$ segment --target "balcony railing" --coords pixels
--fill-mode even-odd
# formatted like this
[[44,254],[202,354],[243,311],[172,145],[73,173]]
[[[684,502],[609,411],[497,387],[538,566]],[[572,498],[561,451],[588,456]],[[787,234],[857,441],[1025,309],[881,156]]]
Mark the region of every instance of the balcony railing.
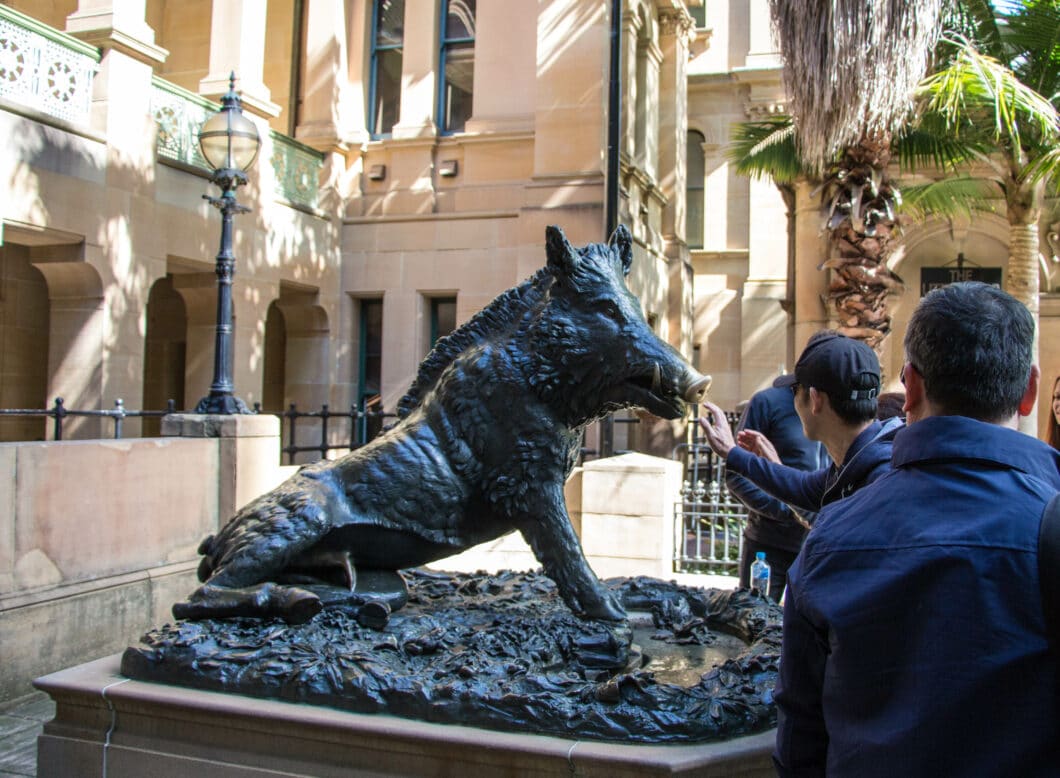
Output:
[[319,193],[319,182],[323,161],[323,155],[315,150],[296,141],[285,135],[274,131],[270,133],[273,146],[271,162],[275,177],[275,194],[290,203],[312,209],[316,207]]
[[198,147],[198,129],[208,117],[219,109],[219,105],[158,77],[153,77],[151,111],[158,128],[156,150],[159,157],[209,172],[209,166]]
[[[209,172],[209,167],[198,146],[198,132],[205,119],[220,108],[217,104],[157,77],[153,80],[152,114],[158,127],[157,152],[159,157]],[[285,202],[311,209],[316,208],[319,191],[319,178],[323,163],[322,154],[280,133],[270,131],[271,150],[270,161],[274,177],[274,195]]]
[[0,99],[32,109],[48,116],[74,124],[85,125],[89,124],[92,92],[92,80],[101,57],[97,49],[37,21],[4,5],[0,5]]

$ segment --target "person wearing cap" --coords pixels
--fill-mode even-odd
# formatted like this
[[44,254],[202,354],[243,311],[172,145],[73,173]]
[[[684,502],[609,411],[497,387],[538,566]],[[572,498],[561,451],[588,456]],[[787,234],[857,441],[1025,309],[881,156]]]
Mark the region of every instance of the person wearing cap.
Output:
[[800,511],[815,512],[830,503],[848,496],[889,470],[894,436],[903,425],[900,419],[876,420],[877,400],[880,388],[880,368],[875,352],[864,343],[832,331],[822,331],[811,337],[796,364],[794,372],[775,379],[774,387],[788,387],[794,396],[794,405],[807,439],[822,442],[832,460],[830,467],[808,472],[782,465],[762,438],[746,431],[740,433],[741,445],[736,445],[721,408],[710,402],[704,403],[709,413],[699,419],[708,442],[717,455],[725,459],[727,469],[744,477],[766,492]]
[[905,425],[893,439],[893,468],[869,485],[822,510],[788,576],[778,680],[774,693],[778,711],[775,763],[780,776],[936,777],[945,776],[1056,776],[1060,774],[1060,646],[1051,642],[1047,554],[1040,549],[1044,508],[1060,489],[1060,453],[1017,428],[1037,400],[1040,371],[1034,363],[1035,321],[1026,306],[999,289],[983,283],[958,283],[930,291],[911,314],[904,341]]
[[[785,588],[787,571],[801,547],[812,516],[808,511],[798,514],[784,502],[765,492],[733,470],[728,470],[725,476],[727,490],[747,508],[739,570],[739,583],[742,588],[750,588],[750,567],[758,552],[765,553],[771,568],[770,597],[779,603]],[[803,432],[802,424],[795,410],[791,391],[786,387],[770,387],[754,393],[741,415],[737,435],[755,433],[776,455],[776,461],[805,472],[817,470],[829,464],[828,456],[819,442],[808,440]]]

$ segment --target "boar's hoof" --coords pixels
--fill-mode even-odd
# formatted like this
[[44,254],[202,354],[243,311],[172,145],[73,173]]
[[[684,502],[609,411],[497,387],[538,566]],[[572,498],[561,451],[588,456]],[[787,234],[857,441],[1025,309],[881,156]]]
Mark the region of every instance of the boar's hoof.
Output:
[[311,592],[294,587],[284,587],[284,592],[278,597],[278,615],[289,624],[296,625],[306,623],[322,610],[323,606],[318,596]]
[[584,615],[589,618],[600,621],[613,622],[621,622],[626,620],[627,616],[624,609],[609,593],[605,593],[594,602],[587,602],[584,608]]
[[375,630],[382,630],[388,623],[391,613],[391,609],[385,601],[381,600],[369,600],[360,607],[357,613],[356,619],[363,626]]

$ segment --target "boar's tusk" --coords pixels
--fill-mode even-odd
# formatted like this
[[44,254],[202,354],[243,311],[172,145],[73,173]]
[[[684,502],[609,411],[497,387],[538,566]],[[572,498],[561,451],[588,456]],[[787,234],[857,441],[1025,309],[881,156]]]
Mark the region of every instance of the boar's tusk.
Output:
[[660,366],[657,362],[654,363],[652,380],[651,391],[654,394],[658,394],[661,387],[661,370]]

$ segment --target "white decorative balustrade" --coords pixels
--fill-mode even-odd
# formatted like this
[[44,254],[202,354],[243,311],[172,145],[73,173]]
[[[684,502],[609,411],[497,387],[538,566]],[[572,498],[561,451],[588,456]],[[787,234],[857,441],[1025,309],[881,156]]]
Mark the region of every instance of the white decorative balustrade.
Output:
[[77,125],[89,125],[93,78],[101,56],[97,49],[39,22],[4,5],[0,5],[0,99],[34,110],[51,117]]

